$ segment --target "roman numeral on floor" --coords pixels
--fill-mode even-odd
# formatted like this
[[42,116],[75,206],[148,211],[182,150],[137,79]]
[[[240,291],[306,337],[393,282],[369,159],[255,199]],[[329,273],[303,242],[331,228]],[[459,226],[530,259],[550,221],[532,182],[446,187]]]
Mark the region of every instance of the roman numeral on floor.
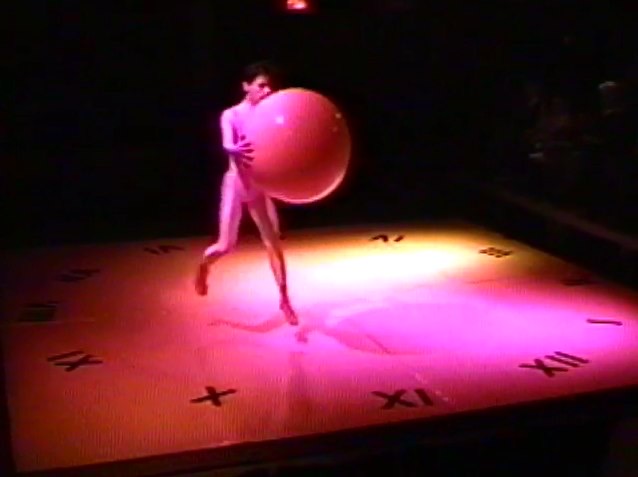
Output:
[[[378,241],[380,240],[386,243],[390,240],[390,237],[386,234],[380,234],[370,238],[370,241]],[[404,235],[397,235],[399,236],[395,236],[392,240],[393,242],[397,243],[403,240],[404,239]]]
[[[520,368],[539,371],[543,373],[547,377],[551,378],[555,376],[559,373],[565,373],[572,369],[578,368],[590,362],[589,360],[563,352],[558,351],[553,354],[546,355],[542,358],[534,359],[533,363],[524,363],[519,365]],[[551,365],[546,364],[544,360],[553,362],[563,366],[561,366],[550,364]]]
[[67,283],[72,283],[82,281],[87,279],[98,273],[99,273],[100,269],[73,269],[59,275],[56,280]]
[[404,397],[408,392],[407,390],[403,389],[395,391],[392,393],[387,393],[379,391],[373,391],[372,394],[385,400],[385,402],[380,409],[387,410],[395,408],[396,406],[400,406],[410,408],[414,408],[420,406],[434,406],[434,403],[425,390],[418,388],[413,390],[413,394],[415,395],[419,402],[415,402]]
[[591,324],[600,325],[622,326],[624,324],[622,322],[617,320],[601,319],[589,319],[588,318],[587,323]]
[[235,389],[229,389],[222,391],[217,391],[215,387],[206,386],[207,395],[196,398],[190,400],[191,403],[199,404],[200,403],[210,402],[213,406],[217,407],[221,407],[223,403],[222,404],[221,398],[230,395],[234,394],[238,391]]
[[483,254],[497,258],[501,258],[509,256],[513,254],[514,253],[510,250],[506,250],[493,247],[490,247],[479,250],[479,254]]
[[156,255],[164,255],[169,254],[174,251],[183,251],[184,249],[183,247],[171,245],[160,245],[156,247],[145,247],[144,250],[145,252]]
[[103,363],[103,361],[90,354],[87,354],[80,350],[79,350],[52,356],[47,358],[47,361],[53,363],[54,366],[63,367],[66,372],[71,372],[85,366],[98,365]]

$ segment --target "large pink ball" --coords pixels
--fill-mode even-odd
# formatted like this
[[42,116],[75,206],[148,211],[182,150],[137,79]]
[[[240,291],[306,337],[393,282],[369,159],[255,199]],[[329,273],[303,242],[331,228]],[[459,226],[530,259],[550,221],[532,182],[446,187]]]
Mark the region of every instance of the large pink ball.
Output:
[[347,123],[339,110],[329,99],[315,92],[299,88],[290,88],[273,93],[258,104],[246,124],[246,137],[254,146],[254,160],[252,164],[253,180],[268,194],[285,202],[299,204],[315,202],[329,195],[342,183],[347,170],[351,153],[351,139]]

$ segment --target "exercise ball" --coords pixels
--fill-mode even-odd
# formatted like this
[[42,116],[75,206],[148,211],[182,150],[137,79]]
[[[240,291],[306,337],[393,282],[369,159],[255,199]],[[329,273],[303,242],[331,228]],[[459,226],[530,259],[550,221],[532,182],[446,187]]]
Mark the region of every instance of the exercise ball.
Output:
[[272,197],[288,203],[299,204],[316,202],[328,196],[341,184],[346,174],[351,154],[351,139],[349,129],[344,116],[331,100],[316,92],[301,88],[290,88],[275,92],[259,102],[248,118],[245,131],[247,140],[253,144],[252,178],[255,184]]

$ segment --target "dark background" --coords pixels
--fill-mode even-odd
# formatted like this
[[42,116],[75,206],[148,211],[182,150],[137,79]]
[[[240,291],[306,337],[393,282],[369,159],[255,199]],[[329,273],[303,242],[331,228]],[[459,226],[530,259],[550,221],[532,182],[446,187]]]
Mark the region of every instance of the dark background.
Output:
[[[495,173],[489,143],[499,121],[507,123],[511,87],[523,78],[546,76],[556,83],[576,77],[576,84],[591,88],[608,77],[630,76],[635,45],[631,13],[606,2],[421,2],[378,0],[366,2],[315,1],[313,14],[287,14],[281,1],[92,2],[71,0],[14,2],[4,18],[8,28],[3,94],[7,94],[0,118],[4,147],[2,181],[3,203],[7,207],[3,239],[10,244],[117,239],[137,235],[215,233],[219,182],[227,161],[219,151],[219,132],[215,123],[221,110],[241,98],[238,76],[244,64],[264,57],[280,63],[288,73],[289,84],[318,90],[336,101],[348,116],[354,139],[354,162],[346,184],[327,201],[304,207],[283,206],[283,220],[288,228],[340,222],[400,220],[463,213],[464,204],[454,196],[460,172],[487,178]],[[565,46],[566,34],[577,41],[570,49]]]
[[[314,13],[288,14],[279,0],[241,0],[123,1],[31,0],[4,5],[1,17],[7,35],[4,44],[0,130],[2,142],[2,244],[11,247],[215,233],[220,180],[228,162],[219,150],[217,119],[221,110],[241,99],[239,75],[244,64],[266,58],[279,62],[288,73],[289,84],[318,90],[336,101],[348,117],[354,140],[353,164],[344,186],[323,202],[302,207],[281,206],[285,228],[356,223],[461,217],[471,213],[478,199],[465,189],[465,178],[492,183],[513,167],[501,139],[515,134],[513,108],[521,83],[534,79],[576,101],[580,108],[594,110],[598,107],[597,84],[610,79],[634,82],[637,76],[635,12],[611,1],[412,1],[406,0],[314,1]],[[504,475],[535,475],[553,468],[593,476],[606,453],[607,422],[599,428],[561,428],[517,440],[487,441],[437,451],[429,467],[442,473],[454,467],[459,475],[480,475],[480,468],[492,475],[500,468]],[[401,460],[420,476],[425,464],[420,450],[371,463],[392,472]],[[369,474],[370,469],[357,466],[347,472]],[[509,213],[494,207],[493,215]]]

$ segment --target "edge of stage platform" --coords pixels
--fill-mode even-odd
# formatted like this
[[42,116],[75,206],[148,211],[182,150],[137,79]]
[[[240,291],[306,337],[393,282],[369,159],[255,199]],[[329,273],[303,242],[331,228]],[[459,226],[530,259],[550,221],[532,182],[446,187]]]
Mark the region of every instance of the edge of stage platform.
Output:
[[237,443],[223,447],[99,464],[87,466],[9,475],[34,476],[94,476],[98,475],[147,476],[191,475],[204,472],[209,475],[247,472],[256,469],[310,465],[327,461],[337,462],[395,450],[469,442],[473,439],[522,435],[534,429],[585,423],[615,423],[627,419],[638,417],[638,409],[635,404],[638,397],[638,385],[547,400],[415,420],[328,433],[260,442]]
[[495,185],[488,185],[477,182],[469,182],[470,185],[482,192],[542,216],[547,219],[560,223],[564,226],[574,228],[593,236],[616,244],[622,249],[633,252],[638,252],[638,237],[628,233],[621,232],[602,225],[592,220],[581,217],[574,213],[543,201],[532,199],[520,194],[511,191],[506,188]]
[[[484,222],[492,230],[514,235],[515,239],[579,264],[635,289],[638,278],[638,235],[616,229],[545,201],[534,199],[497,184],[464,177],[458,181],[460,187],[472,194],[472,219]],[[509,222],[505,223],[499,217],[504,217]],[[595,257],[590,251],[596,250]]]

